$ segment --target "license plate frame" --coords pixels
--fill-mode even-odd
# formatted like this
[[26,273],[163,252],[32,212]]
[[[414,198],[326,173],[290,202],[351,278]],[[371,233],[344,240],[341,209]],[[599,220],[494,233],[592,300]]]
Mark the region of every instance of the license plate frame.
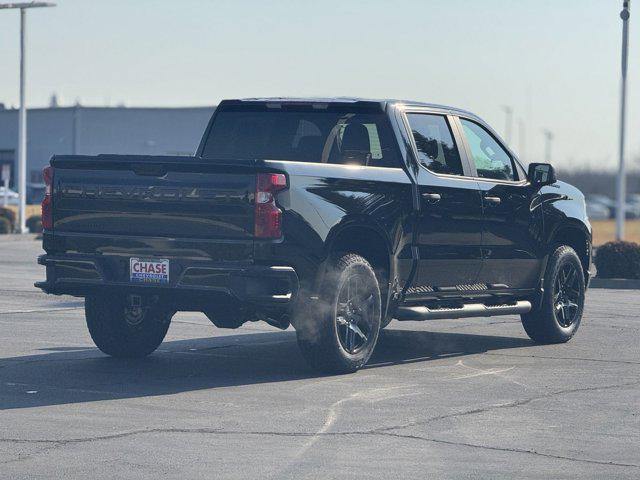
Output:
[[170,263],[169,259],[154,259],[134,257],[130,257],[129,262],[129,279],[130,283],[147,284],[169,284]]

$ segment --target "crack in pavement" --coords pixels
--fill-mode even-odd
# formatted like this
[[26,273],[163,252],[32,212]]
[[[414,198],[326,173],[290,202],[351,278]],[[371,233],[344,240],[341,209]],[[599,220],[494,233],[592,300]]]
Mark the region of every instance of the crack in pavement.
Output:
[[545,399],[560,395],[590,391],[605,390],[640,385],[640,380],[637,381],[619,384],[569,389],[556,391],[528,398],[501,404],[496,404],[464,411],[441,415],[432,417],[422,420],[399,425],[375,429],[376,432],[389,432],[395,430],[400,430],[416,426],[419,426],[446,419],[472,415],[498,409],[519,407],[536,401]]
[[501,447],[463,442],[458,442],[414,435],[409,435],[386,433],[381,434],[385,436],[390,436],[398,438],[421,440],[441,444],[474,448],[504,452],[528,454],[538,456],[569,461],[610,466],[640,468],[640,464],[635,464],[597,460],[544,453],[533,450],[514,448]]
[[557,360],[567,360],[586,361],[606,363],[621,364],[640,365],[640,362],[635,361],[615,360],[599,359],[580,357],[558,357],[554,356],[534,355],[522,355],[505,353],[491,352],[484,352],[485,355],[498,356],[505,356],[523,358],[537,358]]
[[101,435],[90,437],[67,439],[30,439],[0,438],[0,442],[4,443],[35,444],[47,444],[52,446],[22,457],[1,462],[0,465],[27,460],[32,457],[72,444],[79,444],[118,439],[139,435],[160,433],[179,434],[237,435],[244,436],[308,437],[376,436],[388,437],[479,449],[532,455],[568,461],[609,466],[640,468],[639,464],[616,462],[551,454],[528,449],[512,448],[452,441],[428,437],[375,430],[363,431],[321,432],[246,431],[238,430],[229,430],[206,428],[158,428],[128,431],[109,435]]
[[559,395],[581,392],[612,389],[639,385],[640,381],[619,384],[560,390],[522,400],[433,417],[421,421],[387,427],[361,431],[352,431],[330,432],[323,427],[320,431],[312,432],[259,431],[227,430],[220,428],[162,428],[134,430],[106,435],[65,439],[36,439],[0,438],[0,443],[29,444],[42,444],[51,446],[37,452],[2,462],[0,464],[4,464],[24,461],[34,456],[69,445],[114,440],[138,435],[159,434],[196,434],[270,436],[316,438],[323,437],[356,436],[379,436],[429,442],[439,444],[513,453],[525,454],[570,461],[609,466],[640,468],[637,464],[598,460],[560,455],[541,452],[534,450],[509,447],[502,447],[464,442],[459,442],[411,434],[405,434],[395,431],[444,419],[471,415],[497,409],[518,407],[539,400]]

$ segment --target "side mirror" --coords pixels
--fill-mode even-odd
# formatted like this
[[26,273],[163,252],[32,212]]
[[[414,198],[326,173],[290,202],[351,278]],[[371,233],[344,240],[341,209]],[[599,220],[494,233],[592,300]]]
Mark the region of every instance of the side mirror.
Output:
[[549,185],[555,183],[557,179],[554,167],[550,164],[546,163],[531,163],[528,168],[528,175],[527,175],[529,182],[533,185],[540,186]]

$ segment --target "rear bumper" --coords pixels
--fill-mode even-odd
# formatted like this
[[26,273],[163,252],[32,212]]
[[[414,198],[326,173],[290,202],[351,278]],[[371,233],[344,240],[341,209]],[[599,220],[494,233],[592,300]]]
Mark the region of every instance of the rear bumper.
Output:
[[288,307],[294,299],[298,291],[299,283],[295,269],[289,266],[235,265],[176,259],[170,259],[170,284],[134,284],[129,282],[128,257],[116,256],[63,255],[47,255],[38,256],[38,264],[46,266],[46,281],[35,283],[35,286],[50,294],[66,294],[78,296],[84,296],[111,290],[116,290],[168,296],[177,303],[202,300],[208,302],[217,297],[254,305],[261,308]]

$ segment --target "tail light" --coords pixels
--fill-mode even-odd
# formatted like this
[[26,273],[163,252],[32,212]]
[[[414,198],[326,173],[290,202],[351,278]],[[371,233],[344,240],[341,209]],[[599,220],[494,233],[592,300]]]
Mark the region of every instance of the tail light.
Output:
[[257,174],[255,201],[255,222],[254,227],[255,237],[260,238],[278,238],[282,236],[282,211],[276,206],[275,199],[275,194],[280,191],[287,188],[287,182],[284,174],[262,173]]
[[54,168],[52,166],[48,166],[43,169],[43,178],[45,185],[45,195],[42,204],[42,211],[41,220],[43,229],[47,230],[51,230],[53,227],[52,206],[53,208],[52,196],[54,172]]

